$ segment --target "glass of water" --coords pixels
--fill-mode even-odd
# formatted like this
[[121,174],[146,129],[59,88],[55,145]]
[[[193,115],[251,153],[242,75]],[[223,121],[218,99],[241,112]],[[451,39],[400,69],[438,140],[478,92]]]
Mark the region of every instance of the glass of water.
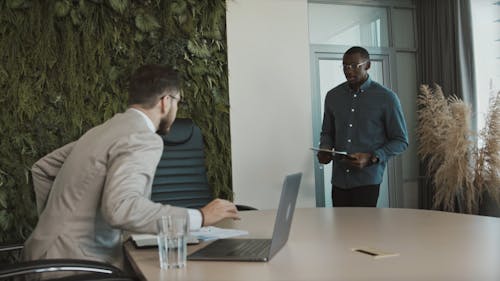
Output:
[[187,254],[187,236],[188,234],[187,219],[186,215],[170,215],[168,216],[163,216],[157,221],[158,231],[158,243],[160,266],[162,269],[173,268],[181,268],[186,266]]

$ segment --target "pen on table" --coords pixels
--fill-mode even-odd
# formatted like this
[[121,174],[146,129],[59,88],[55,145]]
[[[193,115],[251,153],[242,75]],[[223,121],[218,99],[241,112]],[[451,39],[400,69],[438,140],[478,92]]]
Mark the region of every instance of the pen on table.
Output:
[[356,249],[355,251],[366,254],[373,256],[378,256],[378,254],[376,253],[361,249]]

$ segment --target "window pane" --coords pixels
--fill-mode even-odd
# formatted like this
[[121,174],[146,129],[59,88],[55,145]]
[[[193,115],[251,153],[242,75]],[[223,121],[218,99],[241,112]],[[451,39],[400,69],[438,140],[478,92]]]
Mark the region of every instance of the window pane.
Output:
[[361,45],[367,47],[388,47],[387,9],[383,8],[327,4],[309,3],[309,24],[310,44],[317,44],[348,45]]
[[499,2],[490,0],[476,0],[471,2],[473,30],[474,50],[475,67],[476,77],[476,92],[478,111],[477,120],[478,118],[478,128],[484,127],[485,118],[488,108],[489,97],[491,93],[495,93],[500,90],[500,7]]
[[413,10],[409,9],[394,9],[392,15],[393,23],[392,27],[393,29],[394,47],[399,48],[415,48],[415,43],[414,32],[408,32],[412,29],[413,23]]

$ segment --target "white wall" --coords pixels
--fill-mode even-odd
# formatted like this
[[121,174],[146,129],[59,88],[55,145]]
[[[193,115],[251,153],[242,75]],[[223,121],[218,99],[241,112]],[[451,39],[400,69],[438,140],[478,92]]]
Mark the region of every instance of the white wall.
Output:
[[283,179],[286,174],[300,171],[304,172],[297,207],[315,207],[315,193],[313,167],[313,154],[309,149],[312,145],[311,90],[310,86],[307,0],[227,0],[227,33],[231,132],[233,188],[235,195],[235,203],[250,205],[262,209],[277,209]]

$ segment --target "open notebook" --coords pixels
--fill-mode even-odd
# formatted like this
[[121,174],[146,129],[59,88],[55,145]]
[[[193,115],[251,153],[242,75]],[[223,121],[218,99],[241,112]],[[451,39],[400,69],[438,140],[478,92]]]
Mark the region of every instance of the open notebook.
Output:
[[[204,241],[235,237],[244,235],[248,235],[248,231],[235,229],[220,228],[212,226],[207,226],[195,231],[190,232],[187,239],[187,244],[198,244],[200,240]],[[138,248],[145,247],[150,247],[157,246],[157,236],[150,234],[131,234],[131,239]]]

